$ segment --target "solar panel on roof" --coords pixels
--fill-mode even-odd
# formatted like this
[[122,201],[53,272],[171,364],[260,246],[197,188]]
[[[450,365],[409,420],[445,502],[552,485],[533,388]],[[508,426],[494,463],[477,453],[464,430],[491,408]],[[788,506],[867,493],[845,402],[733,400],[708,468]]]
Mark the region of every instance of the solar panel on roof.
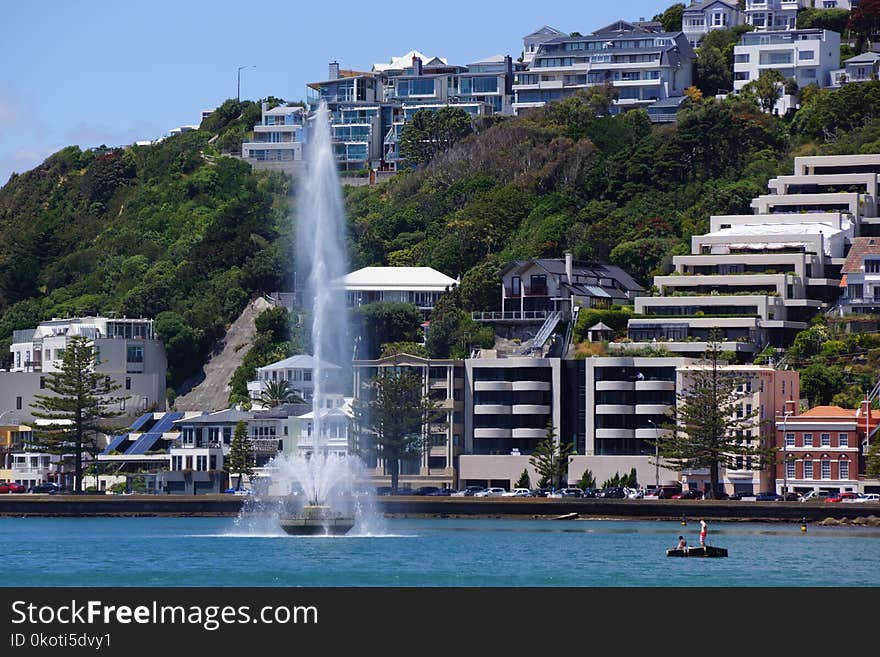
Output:
[[142,428],[143,428],[146,423],[153,418],[153,413],[146,413],[136,419],[129,429],[129,431],[137,431]]
[[111,441],[102,453],[106,455],[118,449],[121,444],[128,438],[128,434],[121,434],[123,435],[114,436]]
[[183,417],[184,413],[166,413],[152,428],[149,432],[143,434],[126,452],[126,454],[136,454],[145,453],[161,438],[163,433],[170,430],[173,426],[174,421]]

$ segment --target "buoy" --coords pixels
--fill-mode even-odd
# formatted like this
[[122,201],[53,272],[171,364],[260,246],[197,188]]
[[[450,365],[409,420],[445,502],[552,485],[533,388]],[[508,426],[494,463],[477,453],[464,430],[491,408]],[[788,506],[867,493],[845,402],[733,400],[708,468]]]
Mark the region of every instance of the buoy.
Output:
[[681,519],[681,524],[682,526],[686,526],[687,523],[685,518],[683,515]]
[[805,518],[806,517],[802,518],[801,526],[801,530],[802,532],[806,532],[807,531],[807,527]]

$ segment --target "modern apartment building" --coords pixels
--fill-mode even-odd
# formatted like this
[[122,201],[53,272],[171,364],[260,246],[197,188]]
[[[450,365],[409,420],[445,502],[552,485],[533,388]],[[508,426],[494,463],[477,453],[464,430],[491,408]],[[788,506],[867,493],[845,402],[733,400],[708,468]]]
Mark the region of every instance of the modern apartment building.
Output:
[[[614,350],[662,343],[668,350],[687,356],[703,352],[712,330],[722,331],[725,350],[736,352],[742,360],[765,345],[788,346],[798,331],[807,327],[812,315],[836,305],[841,289],[841,270],[855,238],[878,233],[877,186],[880,173],[880,155],[796,157],[794,175],[777,177],[769,182],[770,193],[753,200],[754,215],[712,216],[709,233],[693,237],[691,254],[673,257],[674,273],[654,278],[659,296],[636,298],[635,311],[642,316],[628,321],[629,344],[612,343]],[[850,269],[861,265],[851,260]]]
[[620,110],[650,106],[654,102],[683,95],[684,89],[691,85],[694,51],[683,32],[665,33],[624,21],[618,21],[587,36],[558,36],[539,43],[526,70],[515,73],[513,90],[515,95],[514,110],[518,111],[568,97],[579,90],[608,83],[612,84],[620,93],[615,105]]
[[68,340],[75,336],[86,337],[93,346],[97,355],[96,371],[109,377],[120,387],[111,396],[122,398],[119,404],[111,410],[122,412],[124,417],[135,417],[150,408],[165,409],[165,400],[167,363],[163,343],[154,335],[153,320],[145,319],[111,318],[96,316],[64,319],[57,318],[40,323],[36,328],[14,331],[11,345],[12,365],[9,371],[0,371],[0,413],[10,410],[17,411],[17,415],[25,424],[33,421],[32,406],[37,394],[52,394],[45,387],[46,374],[59,371]]
[[[786,27],[784,31],[758,31],[745,33],[734,49],[734,91],[738,92],[748,83],[757,80],[764,71],[774,69],[785,79],[793,79],[800,89],[812,83],[824,88],[832,85],[832,72],[840,68],[840,34],[828,30],[816,29],[793,30]],[[795,96],[783,95],[774,110],[782,114],[795,107]]]
[[745,17],[746,23],[753,26],[756,31],[773,31],[794,30],[796,26],[796,20],[798,11],[812,6],[812,0],[745,0]]
[[738,0],[692,0],[691,4],[684,9],[682,19],[682,30],[691,45],[695,48],[699,46],[704,36],[710,31],[720,29],[727,29],[745,23],[745,14],[740,10]]
[[843,62],[843,68],[832,72],[832,76],[831,87],[839,87],[848,83],[864,82],[877,80],[880,75],[880,53],[874,52],[866,52],[848,59]]
[[277,169],[296,175],[304,165],[305,151],[307,141],[306,132],[306,108],[299,106],[278,106],[270,109],[267,102],[263,102],[261,123],[253,128],[254,136],[252,141],[242,143],[242,158],[257,168]]
[[[400,463],[399,481],[401,486],[435,485],[442,487],[458,487],[457,474],[460,455],[465,449],[467,393],[465,383],[465,365],[463,361],[447,359],[428,359],[407,354],[399,354],[394,356],[375,360],[356,360],[353,364],[355,400],[369,401],[371,393],[370,382],[383,371],[408,371],[416,373],[420,377],[424,394],[434,400],[438,407],[438,417],[423,427],[422,441],[427,447],[417,455]],[[378,448],[366,428],[356,426],[354,430],[359,449],[368,467],[370,486],[390,485],[390,474]]]

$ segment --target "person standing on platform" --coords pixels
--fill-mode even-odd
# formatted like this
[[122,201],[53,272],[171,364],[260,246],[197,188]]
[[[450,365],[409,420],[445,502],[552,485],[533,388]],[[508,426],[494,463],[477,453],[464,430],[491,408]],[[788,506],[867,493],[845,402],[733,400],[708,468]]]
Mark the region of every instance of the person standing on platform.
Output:
[[705,547],[705,543],[707,534],[707,524],[704,519],[700,519],[700,532],[699,537],[701,547]]

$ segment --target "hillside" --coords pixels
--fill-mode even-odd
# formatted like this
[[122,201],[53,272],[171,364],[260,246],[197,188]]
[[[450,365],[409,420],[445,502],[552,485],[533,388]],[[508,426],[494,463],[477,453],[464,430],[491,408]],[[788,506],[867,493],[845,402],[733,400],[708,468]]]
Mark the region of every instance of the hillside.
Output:
[[[832,91],[804,88],[801,111],[784,118],[762,114],[754,98],[688,102],[675,125],[652,125],[642,110],[608,117],[609,99],[602,88],[512,118],[495,117],[430,162],[378,186],[346,188],[352,268],[370,265],[428,265],[462,279],[462,285],[431,319],[444,339],[427,345],[431,355],[460,353],[462,335],[474,336],[465,312],[496,309],[500,295],[496,273],[502,264],[514,258],[560,256],[569,249],[577,258],[606,260],[624,268],[649,287],[654,274],[665,270],[673,254],[687,252],[690,236],[705,231],[710,214],[748,213],[750,200],[765,191],[768,178],[790,171],[794,155],[880,151],[880,82],[868,82]],[[228,101],[198,129],[152,146],[82,151],[75,147],[63,149],[29,172],[13,177],[0,191],[0,358],[7,359],[11,332],[52,316],[96,312],[157,317],[157,330],[169,351],[169,385],[180,389],[198,373],[215,344],[253,296],[288,286],[292,248],[289,182],[279,176],[251,171],[249,165],[219,154],[235,148],[259,113],[257,103]],[[248,368],[292,347],[274,344],[248,360]],[[407,330],[397,340],[411,340]]]

